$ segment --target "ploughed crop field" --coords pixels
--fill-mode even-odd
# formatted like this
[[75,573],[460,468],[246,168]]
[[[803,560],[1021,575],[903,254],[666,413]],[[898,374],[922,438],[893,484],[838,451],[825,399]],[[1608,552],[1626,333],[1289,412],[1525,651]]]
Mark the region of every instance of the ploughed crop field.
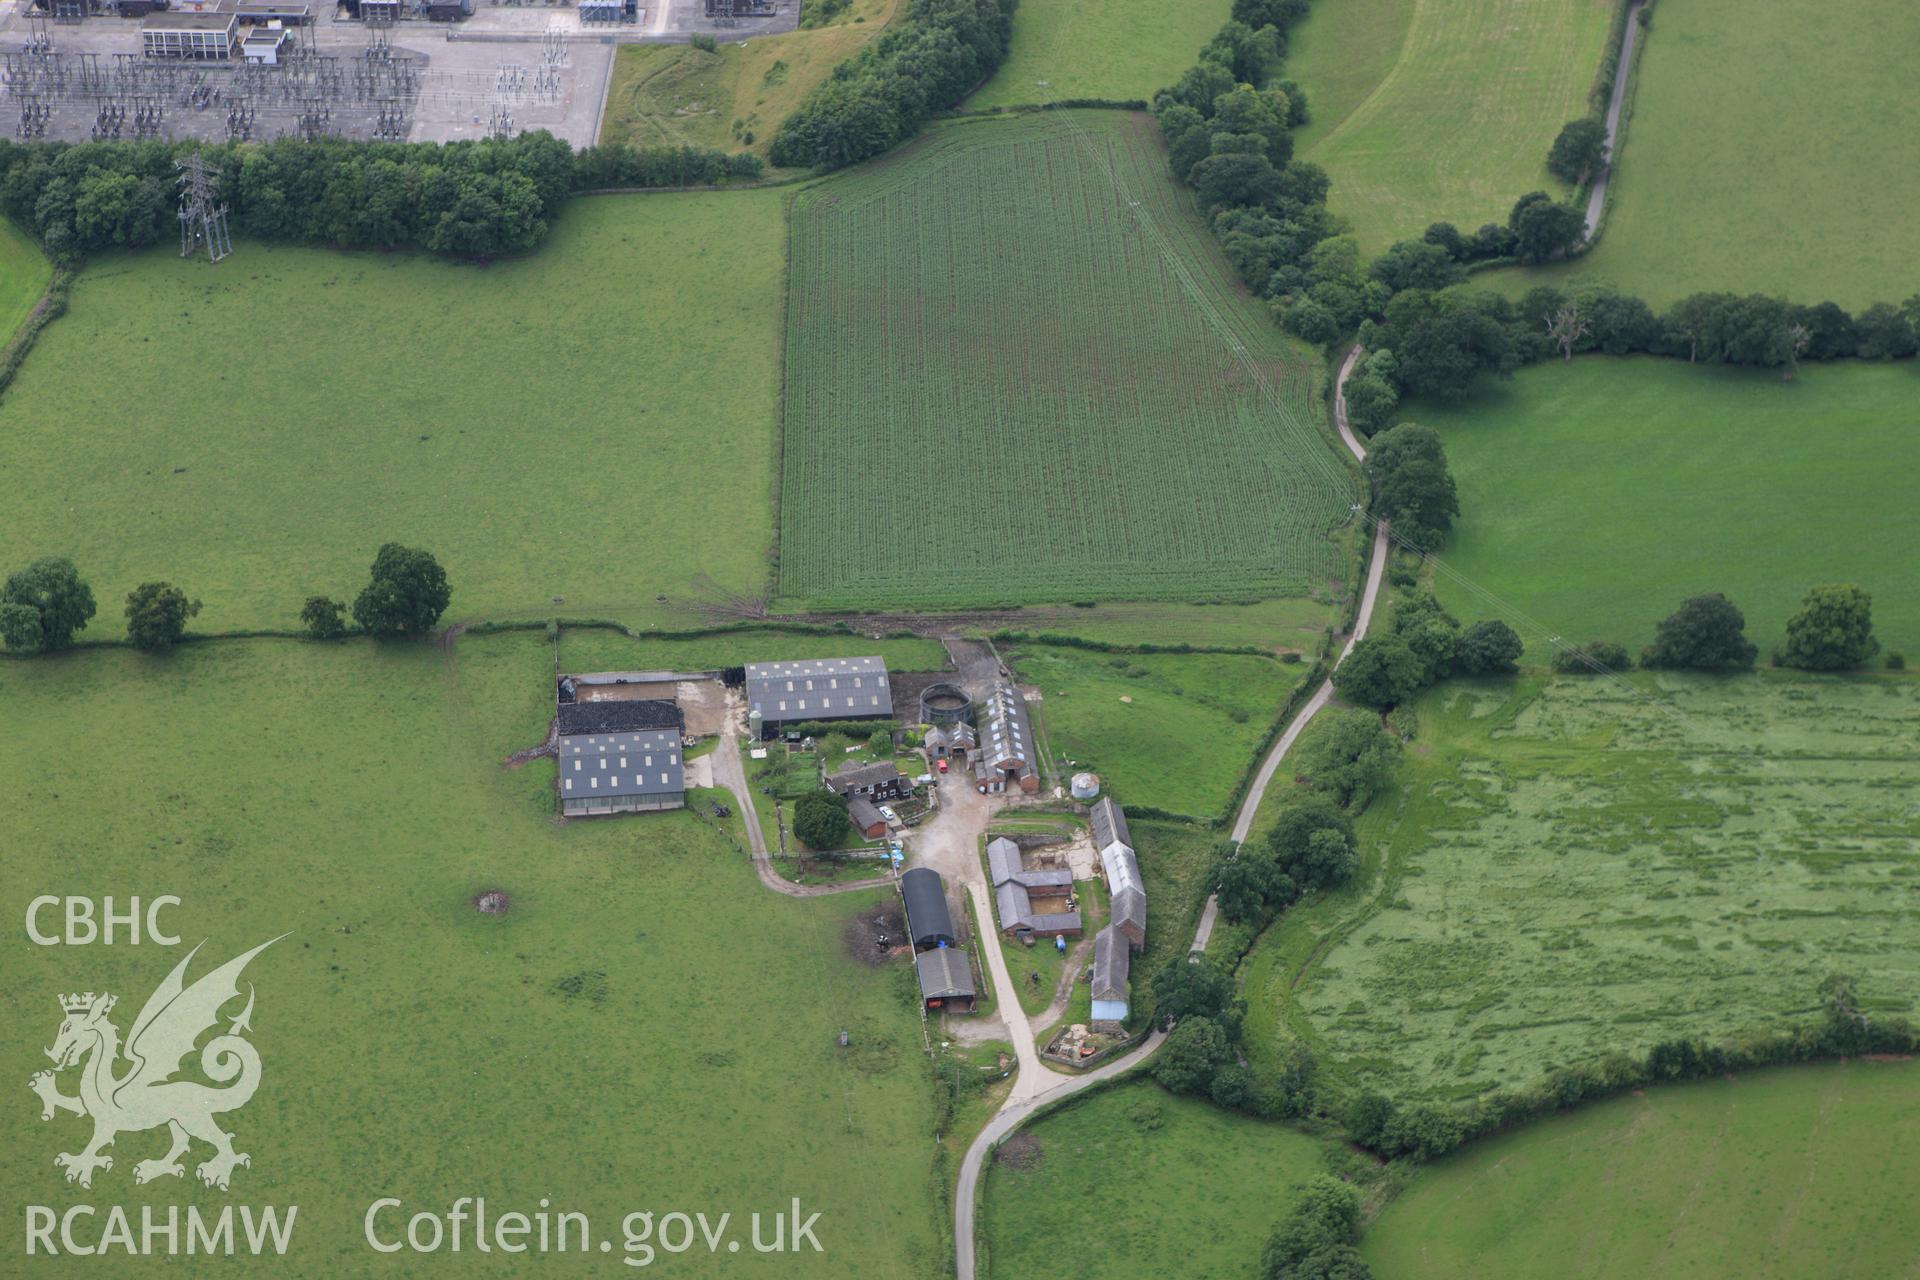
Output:
[[[1920,463],[1920,370],[1912,363],[1807,365],[1791,385],[1766,371],[1690,366],[1681,361],[1589,356],[1527,368],[1508,381],[1483,380],[1471,398],[1457,405],[1409,404],[1401,416],[1433,426],[1443,437],[1463,512],[1441,556],[1462,576],[1504,598],[1571,642],[1612,639],[1639,653],[1660,621],[1690,595],[1720,590],[1742,609],[1763,660],[1784,641],[1786,623],[1814,584],[1854,582],[1873,595],[1875,632],[1889,651],[1920,652],[1920,606],[1910,549],[1920,536],[1920,507],[1909,500],[1907,478]],[[1465,617],[1485,608],[1477,595],[1442,575],[1440,598]],[[1534,660],[1546,661],[1544,636],[1529,630]]]
[[1913,1200],[1920,1182],[1920,1072],[1913,1064],[1860,1061],[1756,1071],[1731,1080],[1667,1087],[1580,1108],[1486,1140],[1424,1170],[1370,1227],[1360,1246],[1376,1275],[1390,1280],[1529,1280],[1543,1276],[1595,1280],[1624,1276],[1684,1276],[1700,1280],[1798,1280],[1810,1276],[1908,1276],[1920,1271],[1920,1244],[1911,1228]]
[[[553,653],[539,632],[461,637],[451,660],[435,646],[257,640],[188,644],[162,660],[115,648],[0,666],[0,802],[14,842],[0,864],[0,896],[14,922],[0,943],[1,1066],[18,1098],[0,1112],[0,1210],[18,1224],[27,1206],[124,1205],[138,1229],[140,1206],[299,1206],[293,1239],[274,1275],[450,1274],[525,1277],[584,1260],[474,1252],[471,1219],[460,1256],[380,1258],[362,1239],[363,1215],[379,1196],[403,1200],[376,1223],[390,1241],[417,1211],[444,1215],[459,1196],[485,1195],[490,1216],[551,1208],[588,1214],[601,1273],[624,1273],[626,1214],[727,1213],[742,1250],[653,1256],[678,1275],[939,1276],[945,1258],[931,1157],[934,1108],[908,967],[870,967],[847,953],[842,930],[883,894],[792,900],[762,888],[737,845],[695,810],[556,824],[549,760],[503,770],[503,757],[541,741],[551,714]],[[262,1082],[251,1103],[220,1118],[251,1158],[225,1193],[169,1178],[135,1186],[134,1164],[164,1152],[165,1132],[122,1133],[90,1191],[65,1183],[52,1158],[84,1143],[83,1120],[66,1114],[44,1123],[26,1088],[60,1022],[59,992],[114,992],[121,1032],[190,945],[208,939],[189,977],[290,930],[247,967]],[[35,947],[19,924],[35,895],[179,895],[163,919],[182,946]],[[822,1248],[762,1258],[747,1244],[751,1213],[789,1212],[793,1196],[814,1212]],[[148,1274],[149,1260],[112,1253],[86,1268],[111,1276]],[[495,889],[508,897],[504,913],[483,915],[474,899]]]
[[981,1224],[983,1274],[994,1278],[1054,1275],[1062,1258],[1073,1258],[1072,1275],[1090,1280],[1125,1280],[1144,1276],[1181,1277],[1185,1280],[1240,1280],[1251,1273],[1268,1233],[1289,1207],[1288,1191],[1323,1170],[1324,1143],[1288,1125],[1260,1121],[1166,1092],[1143,1079],[1099,1091],[1035,1122],[1003,1147],[987,1166]]
[[1186,0],[1172,5],[1154,0],[1022,0],[1014,12],[1011,47],[998,72],[966,101],[970,109],[1082,99],[1117,101],[1149,100],[1154,92],[1173,83],[1232,14],[1231,0]]
[[818,604],[958,605],[1106,599],[1236,599],[1335,592],[1348,562],[1339,536],[1355,487],[1323,423],[1316,370],[1237,286],[1186,195],[1172,185],[1153,121],[1143,115],[1072,112],[948,125],[882,163],[806,188],[794,199],[791,244],[779,570],[783,595]]
[[1575,0],[1316,0],[1294,37],[1284,72],[1305,90],[1313,118],[1298,140],[1300,157],[1324,167],[1331,178],[1330,208],[1349,219],[1364,251],[1376,254],[1398,239],[1415,238],[1432,222],[1450,221],[1468,234],[1487,221],[1504,221],[1514,201],[1529,191],[1567,192],[1544,168],[1547,152],[1563,124],[1584,114],[1606,42],[1613,4]]
[[196,630],[292,628],[309,594],[353,597],[380,543],[393,540],[434,552],[454,590],[448,620],[534,611],[640,618],[668,598],[764,588],[776,450],[783,199],[775,190],[592,198],[570,202],[538,253],[481,267],[406,253],[347,252],[246,242],[216,267],[165,248],[93,259],[74,285],[69,312],[44,331],[0,405],[0,475],[7,477],[9,518],[0,522],[0,564],[10,569],[36,555],[69,555],[90,581],[101,607],[83,638],[121,634],[124,596],[140,582],[164,578],[205,602]]
[[1786,1029],[1816,1016],[1819,982],[1836,971],[1852,975],[1873,1012],[1910,1014],[1920,973],[1920,807],[1920,681],[1890,677],[1795,677],[1768,672],[1738,677],[1535,678],[1446,686],[1415,703],[1420,726],[1391,789],[1373,802],[1359,826],[1365,866],[1354,887],[1291,913],[1263,938],[1245,978],[1252,1031],[1265,1042],[1287,1029],[1310,1040],[1336,1088],[1361,1083],[1401,1097],[1451,1097],[1536,1084],[1548,1070],[1686,1035],[1715,1038]]
[[1830,300],[1855,311],[1879,300],[1897,305],[1916,290],[1911,264],[1920,256],[1920,221],[1911,213],[1920,192],[1920,131],[1889,125],[1911,100],[1911,69],[1920,58],[1920,8],[1903,0],[1851,0],[1840,19],[1807,30],[1808,10],[1787,0],[1691,0],[1654,10],[1634,89],[1633,112],[1612,180],[1604,232],[1592,251],[1567,264],[1499,272],[1492,280],[1516,294],[1543,281],[1564,285],[1576,276],[1607,281],[1659,308],[1697,291],[1762,292],[1809,305]]

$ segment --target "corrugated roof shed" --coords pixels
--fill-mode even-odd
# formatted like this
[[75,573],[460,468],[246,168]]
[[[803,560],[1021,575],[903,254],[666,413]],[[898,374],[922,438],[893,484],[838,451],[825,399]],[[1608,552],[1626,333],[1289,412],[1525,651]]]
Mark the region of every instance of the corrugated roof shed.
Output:
[[1114,894],[1111,900],[1110,914],[1111,926],[1121,932],[1135,949],[1144,947],[1146,936],[1146,897],[1143,890],[1129,886]]
[[901,877],[901,891],[913,943],[917,947],[933,946],[945,941],[949,946],[955,941],[951,916],[947,905],[942,878],[931,869],[922,867],[909,870]]
[[879,656],[746,664],[744,670],[749,709],[770,723],[844,718],[889,719],[893,716],[892,698],[884,660]]
[[1018,766],[1018,771],[1023,777],[1035,772],[1032,741],[1025,700],[1017,688],[1003,681],[997,683],[987,702],[984,753],[990,762],[1001,767]]
[[562,736],[558,744],[559,775],[563,799],[658,795],[685,791],[678,731],[657,731],[642,733]]
[[1092,807],[1090,816],[1095,848],[1104,851],[1116,843],[1132,849],[1132,843],[1124,812],[1111,796],[1100,798]]
[[1092,973],[1092,999],[1096,1001],[1111,1000],[1126,1001],[1128,997],[1131,950],[1125,938],[1114,925],[1108,925],[1096,935]]
[[1007,881],[997,886],[995,892],[1001,930],[1021,928],[1042,933],[1077,931],[1082,927],[1080,914],[1077,910],[1062,912],[1039,913],[1034,911],[1028,889],[1016,879]]
[[987,848],[991,882],[996,886],[1017,876],[1023,869],[1022,855],[1018,847],[1012,840],[1002,837],[990,841]]
[[921,952],[915,959],[916,974],[923,999],[972,998],[976,993],[966,952],[952,946]]

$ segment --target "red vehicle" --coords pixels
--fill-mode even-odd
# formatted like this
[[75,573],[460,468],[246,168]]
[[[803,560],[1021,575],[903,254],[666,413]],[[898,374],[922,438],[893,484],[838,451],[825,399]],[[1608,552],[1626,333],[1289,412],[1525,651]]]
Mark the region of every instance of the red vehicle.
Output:
[[948,762],[946,758],[941,758],[936,761],[936,766],[939,773],[944,774],[948,772]]

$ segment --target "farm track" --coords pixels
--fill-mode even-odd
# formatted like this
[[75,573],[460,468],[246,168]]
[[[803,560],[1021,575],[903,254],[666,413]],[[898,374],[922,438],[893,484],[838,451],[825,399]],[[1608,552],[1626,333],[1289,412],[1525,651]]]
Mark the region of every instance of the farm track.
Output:
[[748,841],[750,857],[757,875],[765,888],[792,898],[811,898],[851,892],[891,885],[893,878],[885,876],[828,885],[798,885],[784,878],[772,866],[740,755],[737,739],[731,731],[723,731],[713,754],[715,782],[733,794],[740,807]]
[[[980,1177],[988,1154],[1038,1110],[1144,1064],[1164,1042],[1166,1031],[1156,1028],[1139,1048],[1101,1068],[1027,1096],[1017,1080],[1012,1094],[969,1146],[962,1163],[954,1201],[956,1274],[958,1280],[974,1280],[976,1269],[974,1229]],[[1333,699],[1331,676],[1299,712],[1262,763],[1261,770],[1240,809],[1232,836],[1243,841],[1278,765],[1310,720]],[[1368,629],[1391,547],[1387,525],[1383,522],[1376,525],[1366,582],[1352,633],[1334,665],[1344,660]],[[1366,451],[1348,423],[1343,387],[1363,352],[1357,344],[1344,356],[1337,373],[1334,398],[1335,424],[1344,445],[1356,459],[1364,462]],[[1204,952],[1217,916],[1217,901],[1209,896],[1197,927],[1192,952]]]

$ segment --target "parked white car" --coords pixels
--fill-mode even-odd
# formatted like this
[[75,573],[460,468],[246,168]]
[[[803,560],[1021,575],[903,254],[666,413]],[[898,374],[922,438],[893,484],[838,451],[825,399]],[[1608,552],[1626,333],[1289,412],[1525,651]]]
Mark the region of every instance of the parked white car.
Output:
[[894,810],[888,806],[878,806],[878,813],[890,823],[898,823],[899,819]]

